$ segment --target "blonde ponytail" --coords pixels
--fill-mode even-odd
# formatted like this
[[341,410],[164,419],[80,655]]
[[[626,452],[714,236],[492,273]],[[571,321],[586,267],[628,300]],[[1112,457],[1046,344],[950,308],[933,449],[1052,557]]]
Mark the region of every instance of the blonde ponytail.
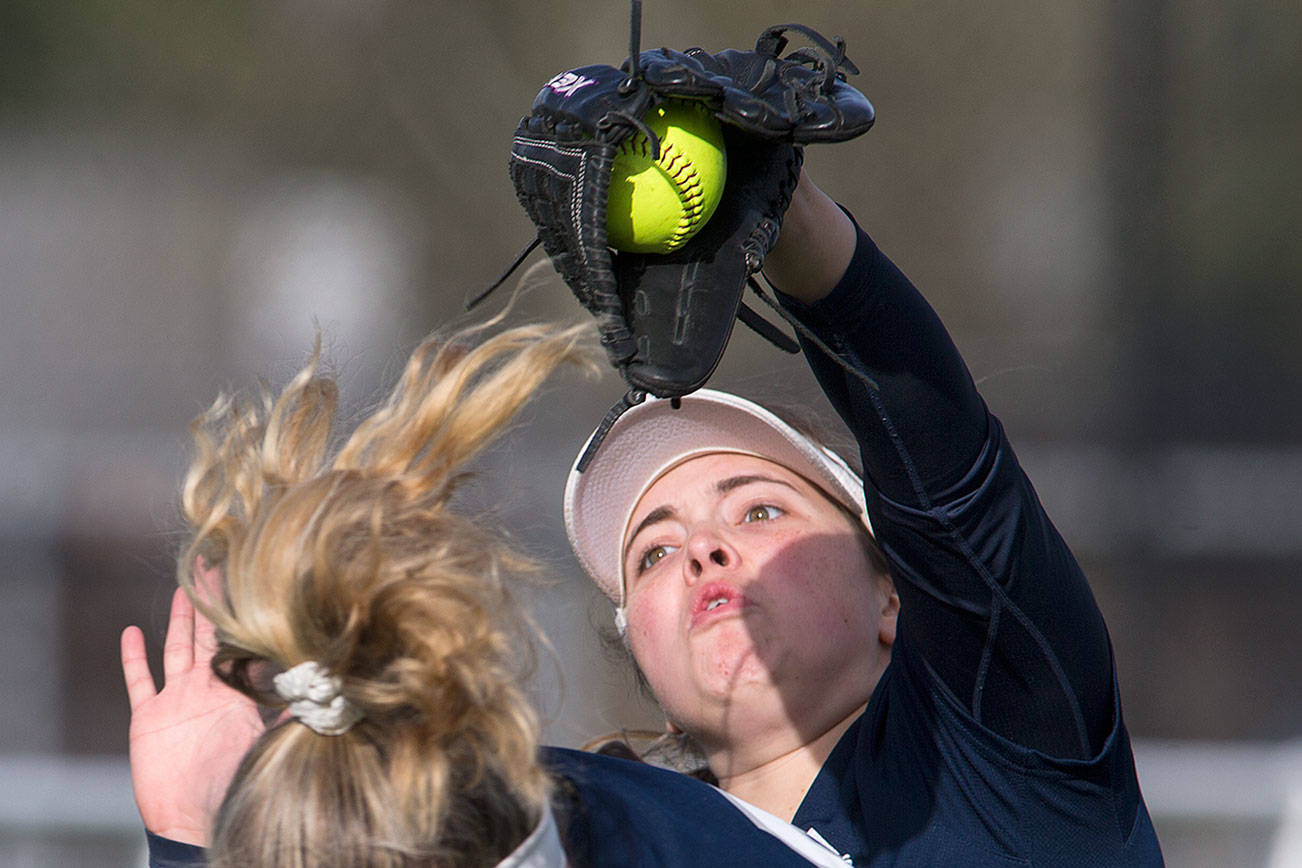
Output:
[[[281,393],[219,399],[193,426],[194,456],[183,486],[182,509],[193,535],[180,560],[180,580],[215,626],[221,643],[213,666],[226,681],[277,712],[287,704],[272,686],[272,676],[312,660],[359,716],[338,735],[322,735],[291,716],[274,726],[245,757],[221,807],[212,838],[210,864],[297,866],[494,865],[531,831],[547,803],[548,781],[536,761],[538,723],[521,685],[530,664],[531,633],[509,590],[509,578],[532,569],[494,530],[448,506],[467,466],[503,430],[549,374],[564,362],[592,363],[578,347],[580,330],[536,325],[510,329],[489,337],[470,331],[418,346],[389,399],[332,451],[338,397],[335,381],[319,372],[319,351]],[[191,573],[196,562],[217,570],[222,577],[219,593],[198,592]]]

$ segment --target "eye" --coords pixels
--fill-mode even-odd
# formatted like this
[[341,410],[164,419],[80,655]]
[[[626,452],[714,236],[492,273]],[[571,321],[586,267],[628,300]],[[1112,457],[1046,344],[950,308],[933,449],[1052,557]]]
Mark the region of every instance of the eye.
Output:
[[639,574],[654,566],[670,554],[676,547],[664,545],[657,545],[648,549],[640,558],[637,564],[637,568]]
[[755,505],[748,510],[743,518],[743,522],[755,522],[770,521],[778,518],[785,514],[781,508],[771,505]]

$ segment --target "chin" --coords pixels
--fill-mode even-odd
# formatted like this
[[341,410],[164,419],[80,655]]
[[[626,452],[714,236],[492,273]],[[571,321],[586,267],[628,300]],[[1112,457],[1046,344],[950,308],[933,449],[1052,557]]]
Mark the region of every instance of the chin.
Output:
[[770,687],[773,681],[770,669],[753,644],[747,637],[744,641],[725,641],[711,644],[697,660],[697,672],[698,682],[706,694],[718,700],[734,700],[739,690],[754,687]]

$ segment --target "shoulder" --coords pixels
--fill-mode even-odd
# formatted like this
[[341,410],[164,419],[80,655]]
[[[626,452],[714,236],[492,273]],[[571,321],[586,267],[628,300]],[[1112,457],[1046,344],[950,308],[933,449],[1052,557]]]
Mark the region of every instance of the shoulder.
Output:
[[1012,743],[978,722],[906,644],[898,652],[864,714],[833,751],[796,817],[797,825],[813,825],[835,846],[853,854],[857,865],[891,853],[911,864],[1071,864],[1085,851],[1100,865],[1161,864],[1160,848],[1138,787],[1129,737],[1119,714],[1100,752],[1086,760],[1058,758]]
[[644,763],[562,748],[544,748],[539,758],[556,779],[559,798],[558,821],[567,852],[576,863],[607,866],[700,865],[723,866],[808,864],[778,839],[761,830],[714,787],[693,778]]
[[713,787],[691,777],[646,763],[576,750],[547,747],[539,755],[543,765],[556,777],[566,782],[584,805],[599,805],[602,814],[608,817],[639,818],[643,825],[663,816],[679,818],[685,809],[704,813],[716,818],[736,812],[724,796]]

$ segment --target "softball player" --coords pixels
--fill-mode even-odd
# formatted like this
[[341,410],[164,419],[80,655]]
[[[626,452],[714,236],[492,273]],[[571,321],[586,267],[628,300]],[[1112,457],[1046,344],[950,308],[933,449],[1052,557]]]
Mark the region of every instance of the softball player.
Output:
[[804,351],[823,389],[858,440],[865,469],[862,481],[844,462],[769,412],[736,396],[706,391],[637,405],[620,416],[582,472],[572,471],[564,499],[573,548],[591,577],[611,599],[628,647],[674,729],[694,738],[720,788],[822,839],[855,865],[1160,865],[1160,848],[1138,787],[1104,623],[1079,566],[1045,514],[998,421],[987,409],[944,327],[918,292],[856,223],[804,177],[764,270],[808,331]]

